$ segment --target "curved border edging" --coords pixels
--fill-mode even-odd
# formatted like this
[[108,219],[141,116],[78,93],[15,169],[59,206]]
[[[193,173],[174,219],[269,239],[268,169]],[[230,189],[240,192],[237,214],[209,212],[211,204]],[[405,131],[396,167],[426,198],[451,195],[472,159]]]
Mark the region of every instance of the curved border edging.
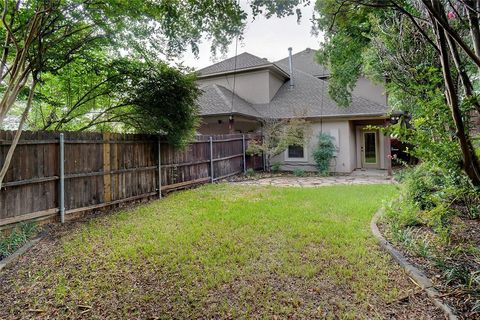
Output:
[[374,235],[383,249],[392,255],[392,256],[403,269],[427,294],[432,300],[435,305],[442,310],[449,320],[457,320],[458,318],[450,307],[441,301],[439,297],[439,292],[434,287],[431,281],[424,273],[407,261],[407,259],[384,238],[377,226],[378,219],[384,214],[384,208],[380,208],[373,217],[370,224],[371,230]]
[[32,247],[38,243],[41,239],[42,238],[35,238],[27,242],[13,253],[2,260],[0,262],[0,271],[13,262],[17,259]]

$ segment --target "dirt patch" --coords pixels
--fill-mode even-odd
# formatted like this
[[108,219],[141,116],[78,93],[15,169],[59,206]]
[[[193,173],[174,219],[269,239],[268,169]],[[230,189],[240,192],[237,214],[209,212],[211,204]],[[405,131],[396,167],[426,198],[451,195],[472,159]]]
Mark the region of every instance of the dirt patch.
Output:
[[[198,294],[202,283],[193,284],[177,281],[179,275],[165,272],[162,267],[148,262],[140,268],[125,261],[122,268],[106,272],[104,282],[97,284],[105,287],[97,297],[70,296],[61,303],[57,302],[59,293],[53,290],[43,278],[49,275],[35,273],[42,267],[57,268],[68,267],[64,263],[51,258],[57,256],[63,236],[69,232],[68,228],[55,228],[34,248],[19,259],[17,263],[0,274],[1,299],[0,319],[42,319],[61,318],[84,319],[128,318],[133,319],[174,319],[185,318],[213,319],[261,318],[282,319],[336,319],[349,314],[353,316],[361,314],[364,318],[393,319],[444,319],[443,313],[435,307],[425,293],[415,286],[397,267],[393,267],[389,275],[391,285],[396,287],[401,293],[399,298],[389,302],[374,292],[368,292],[360,304],[348,283],[335,283],[319,274],[307,279],[303,277],[290,276],[286,277],[271,273],[260,272],[244,278],[236,278],[219,286]],[[97,277],[87,273],[83,279],[83,283],[88,283]],[[75,266],[69,264],[68,268],[82,270],[82,264]],[[337,263],[333,260],[328,263],[333,266]],[[109,289],[123,287],[122,291]],[[99,268],[101,273],[106,266]],[[76,228],[76,224],[69,227]]]

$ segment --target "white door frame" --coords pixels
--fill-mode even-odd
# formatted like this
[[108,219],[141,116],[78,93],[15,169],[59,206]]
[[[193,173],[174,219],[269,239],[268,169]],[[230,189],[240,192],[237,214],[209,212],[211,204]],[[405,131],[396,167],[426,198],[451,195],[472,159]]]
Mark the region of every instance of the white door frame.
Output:
[[[368,129],[364,126],[357,126],[356,130],[357,160],[357,168],[368,169],[378,169],[382,168],[382,161],[381,155],[383,151],[382,150],[381,140],[383,140],[379,130],[372,129]],[[365,141],[364,136],[365,138],[365,133],[375,133],[375,143],[376,163],[367,163],[365,160]]]

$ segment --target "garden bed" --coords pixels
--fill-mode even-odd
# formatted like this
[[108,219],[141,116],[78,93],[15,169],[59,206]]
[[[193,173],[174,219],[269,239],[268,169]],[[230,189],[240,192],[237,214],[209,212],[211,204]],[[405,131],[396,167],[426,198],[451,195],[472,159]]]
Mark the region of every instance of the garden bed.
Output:
[[[440,298],[448,305],[454,308],[460,318],[465,319],[480,319],[480,266],[480,220],[470,219],[464,215],[459,214],[451,217],[449,221],[448,235],[441,235],[428,225],[420,224],[397,230],[385,219],[378,225],[381,231],[389,241],[393,243],[407,258],[411,263],[424,271],[440,294]],[[442,238],[448,236],[448,240]]]

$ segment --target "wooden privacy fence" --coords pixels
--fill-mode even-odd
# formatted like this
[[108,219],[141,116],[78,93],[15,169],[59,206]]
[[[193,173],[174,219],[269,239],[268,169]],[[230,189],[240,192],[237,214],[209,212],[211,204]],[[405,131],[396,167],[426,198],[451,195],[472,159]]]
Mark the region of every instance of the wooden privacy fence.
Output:
[[[258,169],[263,168],[263,158],[246,156],[245,151],[251,139],[259,139],[259,136],[241,134],[209,136],[199,136],[185,149],[177,149],[155,136],[147,135],[67,132],[62,134],[57,132],[24,132],[15,152],[11,165],[0,191],[0,227],[15,223],[34,219],[63,218],[68,215],[92,210],[149,197],[198,184],[212,182],[243,172],[249,168]],[[13,139],[14,132],[0,130],[0,165],[2,164]]]

